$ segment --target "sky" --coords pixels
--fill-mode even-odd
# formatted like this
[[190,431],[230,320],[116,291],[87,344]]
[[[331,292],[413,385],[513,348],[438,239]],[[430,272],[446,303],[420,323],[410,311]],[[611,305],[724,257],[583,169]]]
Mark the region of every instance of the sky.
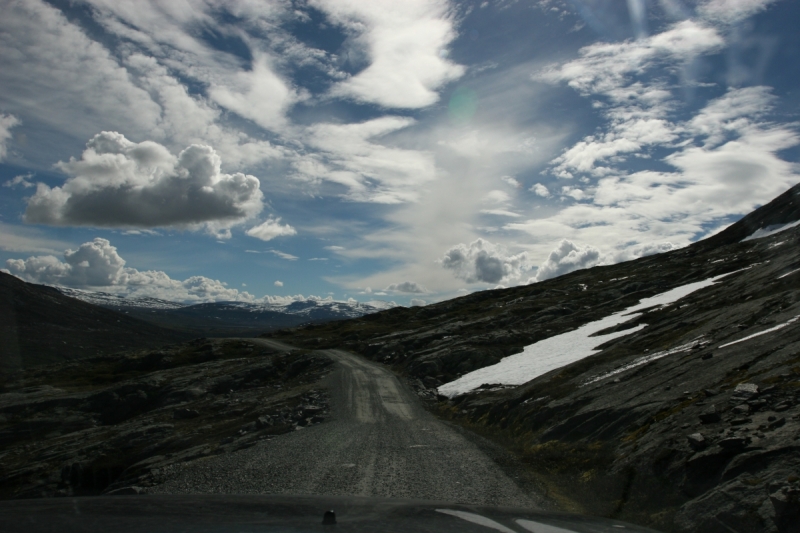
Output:
[[459,1],[433,0],[5,0],[0,3],[0,267],[26,281],[192,303],[229,300],[278,303],[307,297],[423,305],[479,290],[535,283],[578,269],[624,261],[685,246],[719,231],[800,181],[800,33],[800,3],[790,0],[537,0]]

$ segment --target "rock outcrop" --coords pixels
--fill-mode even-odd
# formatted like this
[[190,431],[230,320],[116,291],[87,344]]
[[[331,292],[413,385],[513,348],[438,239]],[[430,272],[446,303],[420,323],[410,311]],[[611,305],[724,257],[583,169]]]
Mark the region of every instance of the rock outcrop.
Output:
[[332,362],[326,357],[301,351],[280,353],[243,340],[200,340],[156,350],[91,358],[37,368],[16,374],[16,379],[5,383],[0,399],[0,498],[134,493],[161,482],[168,470],[179,463],[214,454],[230,453],[272,436],[324,421],[328,413],[328,398],[317,382],[328,370]]

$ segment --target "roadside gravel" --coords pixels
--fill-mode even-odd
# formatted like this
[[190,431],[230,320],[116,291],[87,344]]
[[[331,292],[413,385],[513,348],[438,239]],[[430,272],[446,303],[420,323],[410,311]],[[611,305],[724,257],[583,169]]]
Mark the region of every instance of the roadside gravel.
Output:
[[[170,472],[162,472],[167,482],[148,489],[149,493],[194,494],[278,494],[351,495],[436,500],[459,503],[507,506],[540,507],[542,502],[536,497],[527,494],[510,478],[473,442],[426,411],[414,394],[385,367],[340,350],[321,351],[337,362],[337,369],[326,377],[322,383],[330,392],[332,413],[328,422],[263,441],[249,449],[172,466]],[[274,349],[278,343],[262,341]]]

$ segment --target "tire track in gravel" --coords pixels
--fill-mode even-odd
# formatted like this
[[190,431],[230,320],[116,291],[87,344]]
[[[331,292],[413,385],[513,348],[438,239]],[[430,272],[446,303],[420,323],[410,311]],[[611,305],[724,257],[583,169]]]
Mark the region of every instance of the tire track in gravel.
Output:
[[[175,467],[167,482],[147,491],[154,493],[190,493],[350,495],[422,499],[486,505],[539,507],[541,499],[527,494],[473,442],[425,410],[413,392],[396,378],[387,368],[342,350],[320,350],[337,362],[336,369],[321,382],[331,394],[331,416],[329,421],[258,443],[255,447],[233,453],[206,458]],[[264,339],[249,339],[274,349],[289,350],[290,346]]]

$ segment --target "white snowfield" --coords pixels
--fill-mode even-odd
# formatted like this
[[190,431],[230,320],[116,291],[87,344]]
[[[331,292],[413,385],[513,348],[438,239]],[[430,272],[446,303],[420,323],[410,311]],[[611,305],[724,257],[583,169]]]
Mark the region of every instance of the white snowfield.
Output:
[[765,228],[761,228],[742,240],[741,242],[767,237],[800,225],[800,220],[784,224],[779,224],[768,226]]
[[548,372],[600,352],[594,348],[613,339],[642,330],[646,325],[642,324],[630,329],[593,337],[591,335],[603,330],[623,323],[640,315],[637,311],[653,307],[671,304],[696,291],[712,285],[731,272],[702,281],[681,286],[653,297],[643,299],[636,305],[597,321],[588,323],[574,330],[548,338],[526,347],[523,352],[504,358],[499,363],[473,371],[452,382],[445,384],[438,388],[438,392],[444,396],[451,397],[466,393],[486,384],[520,385]]
[[720,349],[743,342],[772,332],[777,331],[786,327],[800,319],[800,314],[790,319],[786,322],[777,325],[773,327],[768,329],[728,343],[719,346],[718,349]]
[[778,277],[777,279],[782,279],[795,273],[800,272],[800,269],[796,269],[789,272]]
[[704,343],[703,338],[700,337],[685,344],[662,351],[657,352],[640,357],[627,364],[621,366],[598,376],[593,377],[586,381],[581,386],[583,387],[622,373],[637,367],[662,358],[667,356],[690,351],[697,346]]

